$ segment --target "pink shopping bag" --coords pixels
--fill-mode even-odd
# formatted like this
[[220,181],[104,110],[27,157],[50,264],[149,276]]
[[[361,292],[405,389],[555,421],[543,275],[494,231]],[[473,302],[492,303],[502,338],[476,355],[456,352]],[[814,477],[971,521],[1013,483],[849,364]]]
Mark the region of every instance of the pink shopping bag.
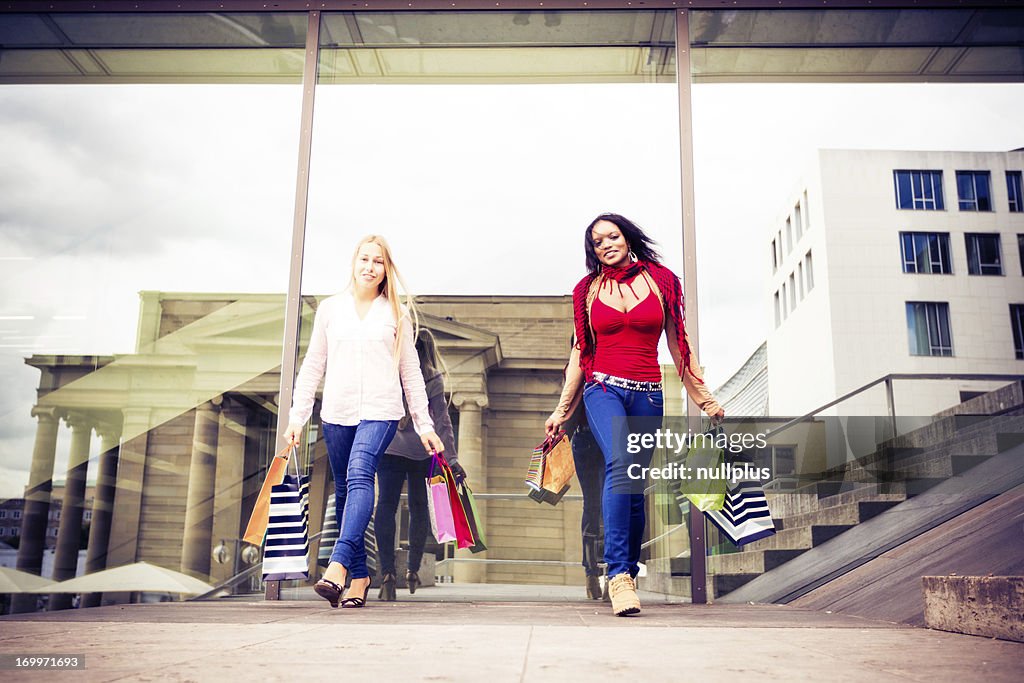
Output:
[[438,543],[443,543],[457,540],[456,530],[446,477],[435,456],[432,464],[431,475],[427,480],[428,493],[427,497],[428,509],[432,532]]

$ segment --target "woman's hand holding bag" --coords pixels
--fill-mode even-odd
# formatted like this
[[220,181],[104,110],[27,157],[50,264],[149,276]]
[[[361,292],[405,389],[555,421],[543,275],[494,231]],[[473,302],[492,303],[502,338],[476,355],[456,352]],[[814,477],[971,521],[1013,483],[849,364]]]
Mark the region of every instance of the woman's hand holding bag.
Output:
[[438,435],[433,431],[428,431],[420,435],[421,442],[425,449],[429,453],[444,453],[444,444]]

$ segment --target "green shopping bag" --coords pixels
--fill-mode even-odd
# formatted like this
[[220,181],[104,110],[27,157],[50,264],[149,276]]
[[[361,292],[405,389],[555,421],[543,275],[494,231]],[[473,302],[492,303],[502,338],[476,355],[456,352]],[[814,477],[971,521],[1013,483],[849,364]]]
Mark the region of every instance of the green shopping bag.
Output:
[[677,498],[682,509],[683,497],[694,507],[702,512],[724,509],[727,484],[725,473],[724,448],[714,445],[722,441],[718,437],[722,432],[721,427],[715,427],[694,438],[685,458],[688,478],[680,481],[680,489],[681,497]]
[[469,486],[464,479],[459,482],[458,487],[459,495],[466,513],[468,522],[474,538],[474,544],[468,548],[473,554],[487,550],[485,542],[483,520],[479,513],[474,495]]

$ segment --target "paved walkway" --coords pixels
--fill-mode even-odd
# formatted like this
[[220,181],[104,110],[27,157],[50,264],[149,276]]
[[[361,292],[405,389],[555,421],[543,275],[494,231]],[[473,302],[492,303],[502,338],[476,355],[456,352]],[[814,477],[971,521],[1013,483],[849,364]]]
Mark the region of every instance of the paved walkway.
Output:
[[775,605],[695,605],[665,603],[663,596],[643,595],[645,608],[639,617],[614,618],[605,604],[579,599],[580,588],[465,586],[442,585],[419,590],[412,599],[402,590],[396,603],[369,602],[365,609],[331,609],[305,589],[293,600],[270,603],[250,597],[208,602],[137,604],[0,618],[0,653],[49,655],[85,654],[86,669],[61,673],[1,671],[0,680],[321,681],[486,681],[624,681],[726,683],[758,681],[974,682],[1024,681],[1024,645]]

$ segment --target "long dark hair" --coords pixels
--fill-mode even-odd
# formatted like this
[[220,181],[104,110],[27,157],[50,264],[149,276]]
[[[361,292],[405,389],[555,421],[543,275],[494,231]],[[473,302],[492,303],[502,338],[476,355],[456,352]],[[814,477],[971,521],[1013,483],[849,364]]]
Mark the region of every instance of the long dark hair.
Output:
[[592,230],[596,223],[602,221],[610,222],[616,225],[622,233],[630,250],[637,256],[638,260],[661,263],[661,256],[656,247],[656,242],[646,235],[642,229],[630,220],[618,214],[610,213],[605,213],[596,217],[587,227],[584,235],[585,257],[586,267],[589,273],[594,274],[600,270],[601,263],[597,256],[592,237]]

